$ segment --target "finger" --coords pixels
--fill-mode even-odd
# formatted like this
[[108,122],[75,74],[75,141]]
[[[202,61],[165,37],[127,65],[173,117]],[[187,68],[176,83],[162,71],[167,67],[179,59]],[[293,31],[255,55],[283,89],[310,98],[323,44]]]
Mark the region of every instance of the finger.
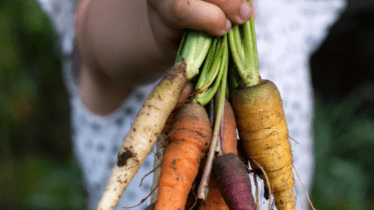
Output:
[[227,18],[233,23],[239,25],[243,24],[248,21],[251,15],[251,7],[250,3],[246,0],[205,0],[203,1],[209,2],[218,6],[223,10]]
[[177,29],[184,28],[188,28],[198,30],[202,30],[214,36],[220,36],[225,34],[229,31],[231,27],[231,23],[226,17],[225,13],[221,8],[216,5],[209,2],[202,1],[198,0],[171,0],[164,4],[161,9],[165,11],[164,16],[166,22],[171,24],[171,26]]
[[172,28],[167,25],[165,25],[165,22],[161,16],[156,12],[154,7],[148,7],[148,11],[149,19],[152,20],[151,27],[153,33],[155,38],[160,45],[160,46],[164,46],[162,49],[169,51],[169,49],[171,53],[176,54],[177,51],[179,47],[180,41],[183,35],[184,31],[185,30],[176,30]]

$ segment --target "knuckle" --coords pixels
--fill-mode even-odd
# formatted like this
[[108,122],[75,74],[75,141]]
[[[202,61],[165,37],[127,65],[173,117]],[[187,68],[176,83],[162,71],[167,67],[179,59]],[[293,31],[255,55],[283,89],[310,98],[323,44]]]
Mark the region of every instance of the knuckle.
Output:
[[[210,19],[207,25],[207,29],[206,32],[212,35],[216,36],[220,36],[224,34],[225,21],[226,19],[225,17],[221,17],[223,18],[215,19],[216,20]],[[222,20],[224,21],[221,21]]]
[[221,6],[223,10],[227,13],[236,13],[240,7],[240,6],[243,1],[241,0],[224,0],[226,1],[222,1]]
[[238,17],[242,4],[246,2],[245,0],[224,0],[222,4],[222,9],[225,13],[230,21],[232,21],[235,23],[240,23],[240,20],[238,20]]

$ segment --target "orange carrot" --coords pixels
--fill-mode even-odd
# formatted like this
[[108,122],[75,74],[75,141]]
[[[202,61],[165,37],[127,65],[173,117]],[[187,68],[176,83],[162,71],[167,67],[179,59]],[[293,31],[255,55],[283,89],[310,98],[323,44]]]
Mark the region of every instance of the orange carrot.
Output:
[[194,86],[192,82],[188,82],[180,95],[176,105],[171,113],[167,119],[167,120],[163,129],[162,132],[163,133],[167,135],[169,134],[171,128],[175,118],[177,114],[183,105],[187,103],[187,101],[194,90]]
[[223,128],[223,153],[228,154],[226,153],[231,153],[238,154],[237,147],[237,133],[236,131],[237,127],[234,112],[231,105],[228,100],[225,100],[224,108],[224,112],[223,123],[224,123]]
[[212,175],[211,175],[209,183],[209,192],[205,203],[204,200],[200,206],[199,210],[229,210],[229,208],[226,203],[221,194],[218,187],[217,182],[214,176]]
[[171,143],[166,150],[163,158],[160,178],[158,183],[159,193],[155,209],[162,210],[166,209],[171,210],[176,210],[185,208],[187,198],[198,172],[202,154],[206,152],[209,147],[212,134],[212,131],[208,115],[204,108],[200,105],[196,103],[188,103],[181,108],[175,119],[175,121],[171,129],[170,134],[166,139]]
[[[156,156],[154,160],[154,167],[157,168],[154,172],[152,189],[156,187],[158,182],[159,176],[162,168],[158,167],[162,162],[162,159],[164,152],[168,145],[166,141],[165,142],[165,137],[169,134],[172,124],[177,114],[182,106],[187,103],[188,100],[193,91],[194,87],[193,83],[191,82],[187,82],[187,83],[180,95],[176,105],[175,106],[173,110],[168,117],[159,137],[157,141],[157,151]],[[153,192],[152,194],[151,201],[153,203],[157,200],[158,192],[158,188],[156,188]]]

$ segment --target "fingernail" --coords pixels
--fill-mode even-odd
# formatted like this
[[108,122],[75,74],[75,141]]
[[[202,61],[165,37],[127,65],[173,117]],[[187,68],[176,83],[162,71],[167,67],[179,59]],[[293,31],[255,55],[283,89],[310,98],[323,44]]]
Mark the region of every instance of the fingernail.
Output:
[[247,21],[250,17],[251,6],[250,5],[248,2],[246,2],[242,4],[240,8],[239,15],[239,16],[242,20]]
[[230,21],[227,19],[226,18],[225,29],[227,33],[230,29],[231,29],[232,25]]

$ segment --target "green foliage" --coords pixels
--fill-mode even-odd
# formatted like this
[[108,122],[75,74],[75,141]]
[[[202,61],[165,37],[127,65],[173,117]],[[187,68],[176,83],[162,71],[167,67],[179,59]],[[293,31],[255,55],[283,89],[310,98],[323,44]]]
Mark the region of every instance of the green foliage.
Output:
[[41,159],[30,159],[37,164],[42,166],[45,165],[44,168],[48,168],[48,171],[44,171],[43,174],[36,179],[31,189],[37,189],[33,193],[29,193],[24,203],[26,208],[35,210],[46,209],[54,210],[63,209],[85,209],[85,205],[86,199],[83,190],[82,177],[76,175],[81,173],[80,172],[77,164],[73,159],[67,164],[63,166],[59,166]]
[[314,131],[315,135],[315,155],[316,165],[313,183],[312,194],[312,199],[316,209],[350,209],[354,210],[369,209],[369,206],[373,206],[373,196],[368,194],[374,187],[374,170],[372,170],[374,166],[373,158],[374,156],[374,100],[365,92],[365,88],[361,88],[356,89],[342,101],[334,102],[317,101],[315,105]]
[[0,209],[85,209],[85,194],[80,170],[76,163],[72,161],[69,122],[68,98],[62,81],[61,58],[57,49],[57,38],[52,27],[51,22],[35,0],[2,0],[0,6],[0,104]]

